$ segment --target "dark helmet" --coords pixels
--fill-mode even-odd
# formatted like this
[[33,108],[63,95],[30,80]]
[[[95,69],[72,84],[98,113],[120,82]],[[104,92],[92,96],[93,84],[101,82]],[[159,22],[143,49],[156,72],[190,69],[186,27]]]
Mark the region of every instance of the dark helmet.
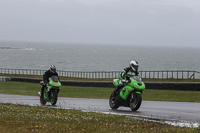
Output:
[[130,66],[133,71],[137,71],[139,66],[139,63],[137,61],[133,60],[130,62]]
[[56,69],[55,65],[51,65],[49,68],[49,70],[53,73],[57,72],[56,71]]

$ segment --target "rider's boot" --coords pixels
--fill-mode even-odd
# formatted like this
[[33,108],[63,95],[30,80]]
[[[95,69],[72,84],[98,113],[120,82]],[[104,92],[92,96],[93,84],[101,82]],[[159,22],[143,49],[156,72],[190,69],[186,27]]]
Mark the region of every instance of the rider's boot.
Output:
[[38,92],[38,94],[41,98],[41,92]]
[[115,94],[119,93],[119,90],[124,87],[121,85],[120,85],[116,87],[115,90]]
[[44,98],[44,93],[45,85],[43,85],[41,86],[41,90],[40,95],[41,93],[40,97],[43,98]]
[[115,89],[114,94],[115,92],[115,96],[117,94],[120,88],[119,87],[118,85]]

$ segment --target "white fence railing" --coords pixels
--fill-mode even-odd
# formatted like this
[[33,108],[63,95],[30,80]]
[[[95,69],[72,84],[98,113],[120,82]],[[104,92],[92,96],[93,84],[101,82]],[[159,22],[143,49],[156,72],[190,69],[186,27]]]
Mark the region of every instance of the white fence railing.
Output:
[[[200,72],[196,71],[182,70],[170,70],[168,71],[140,71],[140,74],[142,78],[153,79],[200,79]],[[69,71],[57,70],[59,76],[67,77],[84,78],[92,78],[96,79],[107,78],[118,78],[121,71],[93,71],[89,72],[73,71]],[[43,75],[46,70],[28,69],[16,69],[0,68],[0,74],[11,74],[30,75]]]

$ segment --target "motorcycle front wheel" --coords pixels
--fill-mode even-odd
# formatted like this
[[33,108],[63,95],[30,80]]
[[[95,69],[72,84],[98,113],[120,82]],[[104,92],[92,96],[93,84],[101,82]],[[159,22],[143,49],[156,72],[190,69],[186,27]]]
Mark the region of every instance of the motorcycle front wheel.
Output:
[[140,107],[142,102],[142,98],[141,94],[135,93],[134,96],[134,101],[131,97],[130,100],[130,109],[133,111],[137,111]]
[[116,104],[116,99],[115,92],[113,92],[110,97],[109,102],[109,104],[111,108],[112,109],[116,110],[119,106],[120,105]]
[[55,91],[51,91],[50,94],[50,101],[52,105],[55,105],[57,102],[57,94],[59,94]]

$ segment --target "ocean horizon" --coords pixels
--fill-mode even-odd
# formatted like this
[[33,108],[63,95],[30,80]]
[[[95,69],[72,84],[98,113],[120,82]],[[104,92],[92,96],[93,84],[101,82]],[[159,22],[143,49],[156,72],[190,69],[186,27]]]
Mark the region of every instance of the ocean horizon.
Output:
[[199,47],[175,47],[171,46],[167,47],[155,46],[115,45],[89,44],[77,44],[55,43],[26,42],[5,42],[1,41],[0,44],[0,68],[23,69],[36,69],[47,70],[51,64],[54,64],[58,70],[75,71],[120,71],[129,66],[129,62],[132,60],[136,60],[140,63],[139,70],[140,71],[177,70],[191,70],[200,71],[200,61],[198,60],[200,57]]

